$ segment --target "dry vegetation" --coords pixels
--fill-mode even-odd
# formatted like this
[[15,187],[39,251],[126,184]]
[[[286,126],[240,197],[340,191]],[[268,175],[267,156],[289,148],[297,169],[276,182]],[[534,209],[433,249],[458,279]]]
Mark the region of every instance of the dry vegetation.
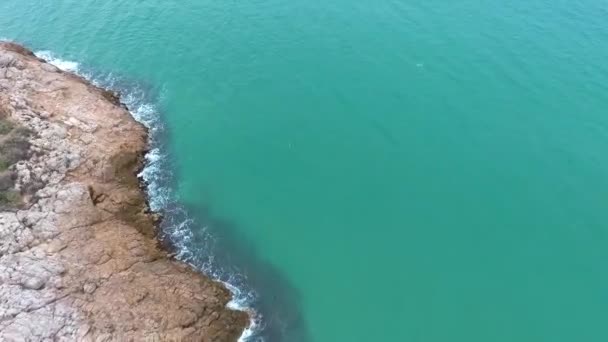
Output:
[[5,110],[0,107],[0,210],[7,210],[17,208],[21,203],[21,194],[13,188],[16,177],[14,170],[10,167],[16,163],[28,157],[30,144],[29,139],[31,132],[27,129],[16,125],[10,121]]

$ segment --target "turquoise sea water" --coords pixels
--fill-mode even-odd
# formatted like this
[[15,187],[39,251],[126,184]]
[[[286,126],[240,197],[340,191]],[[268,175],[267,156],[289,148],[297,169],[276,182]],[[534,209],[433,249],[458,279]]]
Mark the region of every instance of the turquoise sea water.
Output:
[[540,342],[608,341],[608,9],[608,3],[599,0],[569,1],[528,0],[500,1],[327,0],[181,1],[3,0],[0,4],[0,36],[22,42],[37,50],[47,50],[116,82],[127,93],[135,87],[156,110],[164,127],[155,144],[164,152],[162,185],[180,200],[163,207],[168,216],[164,229],[192,233],[183,244],[197,264],[240,287],[243,297],[263,315],[263,328],[257,336],[268,341]]

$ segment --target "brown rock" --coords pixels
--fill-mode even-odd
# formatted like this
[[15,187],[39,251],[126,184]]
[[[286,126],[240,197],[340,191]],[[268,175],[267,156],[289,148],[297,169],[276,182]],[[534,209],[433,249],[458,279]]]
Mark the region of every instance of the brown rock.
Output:
[[83,287],[83,291],[88,294],[92,294],[96,289],[98,287],[93,283],[86,283]]
[[41,279],[36,277],[26,278],[25,280],[22,284],[23,287],[27,289],[34,290],[38,290],[42,288],[45,284],[45,282]]
[[33,132],[29,142],[34,154],[16,167],[16,190],[28,189],[25,208],[16,212],[0,212],[0,340],[167,341],[236,341],[249,321],[246,313],[226,309],[231,294],[224,287],[183,264],[168,258],[155,239],[157,215],[150,214],[136,174],[142,165],[147,139],[146,129],[134,120],[120,102],[118,94],[95,87],[79,76],[61,71],[37,58],[28,50],[14,43],[0,43],[0,113]]

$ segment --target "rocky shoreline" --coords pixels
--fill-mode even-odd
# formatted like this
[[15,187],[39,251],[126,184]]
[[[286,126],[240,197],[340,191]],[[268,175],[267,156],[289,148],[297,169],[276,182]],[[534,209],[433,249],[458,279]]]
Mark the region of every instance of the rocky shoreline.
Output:
[[135,121],[114,93],[94,86],[79,76],[58,69],[17,44],[0,42],[0,341],[236,341],[250,321],[247,314],[226,308],[232,294],[221,284],[213,281],[186,265],[169,257],[156,240],[157,217],[149,211],[144,192],[136,175],[143,165],[143,157],[147,147],[147,133],[144,127]]

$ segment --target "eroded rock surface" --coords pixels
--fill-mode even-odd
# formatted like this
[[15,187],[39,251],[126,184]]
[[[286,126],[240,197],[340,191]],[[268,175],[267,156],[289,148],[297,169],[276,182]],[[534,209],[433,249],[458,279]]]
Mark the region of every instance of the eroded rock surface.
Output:
[[21,192],[23,203],[19,209],[0,212],[0,341],[236,341],[248,321],[247,314],[225,308],[231,296],[226,289],[183,264],[169,258],[154,239],[155,226],[135,175],[142,162],[142,154],[146,147],[146,132],[119,103],[115,94],[93,86],[78,76],[64,72],[36,57],[29,50],[11,43],[0,43],[0,109],[15,123],[32,131],[29,158],[10,167],[16,175],[15,190]]

